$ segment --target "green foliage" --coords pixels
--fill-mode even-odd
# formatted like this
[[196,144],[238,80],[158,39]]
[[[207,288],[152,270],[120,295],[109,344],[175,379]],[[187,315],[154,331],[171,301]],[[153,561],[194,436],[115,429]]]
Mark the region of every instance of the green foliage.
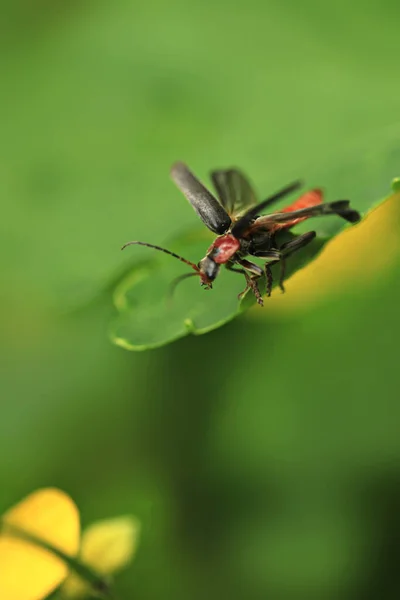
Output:
[[[115,313],[108,289],[114,289],[119,308],[126,299],[146,316],[142,297],[151,299],[146,327],[167,310],[160,294],[183,265],[142,248],[119,249],[130,238],[166,245],[195,228],[199,236],[206,235],[191,208],[168,179],[169,166],[177,159],[185,160],[205,182],[209,169],[235,164],[251,177],[260,197],[296,177],[327,190],[326,201],[347,198],[364,213],[387,196],[389,181],[400,175],[398,45],[399,3],[392,0],[368,3],[257,0],[212,2],[175,0],[34,3],[6,0],[7,23],[1,28],[0,185],[1,326],[0,501],[2,511],[32,490],[49,483],[67,490],[78,502],[84,524],[106,515],[135,513],[143,523],[143,540],[135,565],[117,580],[116,597],[145,599],[320,600],[388,600],[399,597],[398,558],[399,405],[398,400],[399,279],[398,250],[371,232],[371,254],[386,257],[388,267],[374,272],[367,257],[351,281],[338,282],[335,292],[309,310],[281,317],[266,307],[204,336],[190,336],[151,352],[124,352],[108,341],[107,328]],[[168,332],[164,321],[152,332],[165,337],[146,341],[164,343],[182,330],[186,310],[213,305],[219,321],[235,312],[242,285],[238,275],[222,273],[211,292],[202,291],[194,278],[176,289],[176,301],[182,309]],[[156,276],[124,291],[122,286],[135,268],[156,269]],[[338,233],[339,219],[312,220],[323,240]],[[194,261],[202,257],[209,241],[191,241],[186,250]],[[202,311],[200,329],[215,322]],[[65,314],[65,307],[85,306],[85,310]],[[393,213],[394,234],[400,219]],[[311,220],[295,228],[302,233]]]

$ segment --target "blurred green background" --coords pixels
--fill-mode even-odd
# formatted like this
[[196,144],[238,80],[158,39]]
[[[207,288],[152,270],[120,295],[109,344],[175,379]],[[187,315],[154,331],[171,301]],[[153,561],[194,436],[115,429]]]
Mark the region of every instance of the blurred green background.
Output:
[[[213,167],[240,165],[264,192],[292,177],[319,171],[339,173],[329,189],[354,199],[363,191],[376,201],[387,195],[392,177],[400,175],[392,160],[399,148],[398,3],[390,0],[321,3],[315,0],[203,2],[157,1],[72,2],[2,1],[1,49],[0,161],[2,289],[1,294],[0,510],[6,509],[32,490],[49,485],[62,487],[78,502],[83,522],[131,512],[141,519],[144,533],[135,563],[116,579],[118,599],[200,598],[303,599],[386,599],[398,597],[400,414],[398,403],[399,256],[390,256],[390,268],[374,272],[366,285],[362,274],[370,269],[367,252],[358,277],[336,284],[335,293],[313,304],[312,310],[254,312],[204,337],[191,337],[149,353],[129,353],[110,344],[107,331],[113,309],[108,284],[134,259],[119,252],[120,245],[133,237],[159,243],[196,223],[196,216],[168,179],[170,163],[182,158],[202,177]],[[369,235],[370,254],[385,254],[385,236]],[[399,210],[393,208],[391,220],[399,233]],[[302,304],[307,304],[307,288],[296,292]],[[147,250],[138,248],[135,258],[143,258]]]

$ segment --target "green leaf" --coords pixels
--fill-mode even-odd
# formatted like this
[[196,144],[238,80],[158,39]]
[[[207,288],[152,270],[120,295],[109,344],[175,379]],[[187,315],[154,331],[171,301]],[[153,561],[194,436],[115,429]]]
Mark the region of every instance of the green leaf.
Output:
[[[9,293],[57,306],[74,306],[97,294],[121,266],[120,243],[139,231],[145,240],[154,234],[155,242],[195,222],[195,217],[168,179],[168,167],[174,160],[183,159],[203,178],[209,169],[236,164],[249,174],[262,192],[279,187],[290,175],[287,165],[292,165],[295,178],[312,175],[314,161],[324,157],[331,171],[332,157],[363,132],[384,127],[398,119],[396,67],[398,55],[387,44],[396,37],[395,21],[379,13],[382,24],[374,29],[374,64],[380,67],[371,70],[370,52],[365,51],[365,29],[351,25],[359,20],[357,10],[347,15],[351,36],[334,45],[340,20],[325,19],[310,3],[292,13],[286,6],[259,3],[257,11],[232,10],[229,2],[216,3],[211,17],[206,3],[197,3],[195,20],[182,1],[170,5],[160,0],[144,4],[139,11],[132,11],[130,2],[119,0],[112,3],[93,3],[89,17],[77,2],[65,20],[62,12],[33,9],[32,3],[22,2],[31,15],[23,25],[18,17],[2,30],[0,60],[4,93],[0,121],[2,144],[0,191],[3,201],[0,235],[3,287]],[[377,149],[377,143],[369,140],[352,156]],[[390,163],[384,158],[388,140],[378,146],[386,172]],[[389,141],[400,139],[394,125],[384,133]],[[372,198],[379,198],[384,190],[368,185]],[[235,43],[244,30],[251,33],[244,45]],[[337,193],[330,181],[320,180],[333,196]],[[277,60],[266,60],[279,47],[284,48]],[[350,195],[346,179],[334,183]],[[379,172],[385,181],[399,173]],[[20,3],[6,2],[17,15]],[[155,44],[149,44],[149,31],[153,32]],[[215,56],[223,67],[216,69]],[[367,174],[363,169],[359,185]]]
[[[198,277],[189,278],[178,285],[173,296],[170,295],[170,284],[178,276],[191,270],[185,268],[181,263],[167,255],[149,250],[152,258],[145,262],[137,262],[118,284],[114,293],[114,303],[119,313],[111,325],[111,338],[114,343],[128,350],[143,350],[158,347],[189,334],[203,334],[221,326],[255,304],[254,294],[248,291],[240,302],[238,296],[245,286],[244,276],[222,269],[211,290],[200,289]],[[347,225],[339,218],[334,216],[316,219],[300,224],[307,230],[317,230],[317,236],[313,242],[289,258],[287,262],[286,279],[316,257],[326,243]],[[204,256],[213,237],[204,227],[172,239],[166,243],[166,247],[196,263]],[[272,268],[275,287],[279,277],[279,264]],[[265,295],[265,278],[259,284],[261,292]],[[397,190],[399,180],[394,180],[392,189]],[[138,249],[133,247],[128,250],[133,253]],[[265,297],[265,310],[268,306],[268,299]],[[261,265],[265,261],[254,259]],[[293,233],[288,233],[287,237],[294,237]]]

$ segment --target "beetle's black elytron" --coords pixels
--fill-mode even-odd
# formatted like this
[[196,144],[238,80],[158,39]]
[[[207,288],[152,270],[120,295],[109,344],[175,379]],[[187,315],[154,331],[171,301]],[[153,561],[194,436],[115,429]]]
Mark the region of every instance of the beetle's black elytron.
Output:
[[[217,198],[198,180],[185,164],[177,161],[170,170],[172,178],[206,226],[218,236],[207,251],[206,255],[197,265],[166,249],[146,242],[132,241],[124,245],[122,249],[130,245],[137,244],[165,252],[190,266],[194,271],[180,276],[175,282],[191,276],[199,276],[201,285],[210,290],[223,264],[229,270],[243,274],[246,280],[246,286],[239,299],[251,288],[260,306],[263,301],[256,281],[266,273],[266,293],[270,295],[273,283],[271,266],[279,262],[281,266],[279,285],[283,289],[286,258],[311,242],[316,235],[315,231],[307,232],[285,243],[279,243],[279,233],[310,217],[324,215],[337,215],[351,223],[360,221],[360,214],[351,208],[349,200],[341,200],[324,204],[322,190],[315,189],[305,193],[291,204],[280,211],[262,215],[263,211],[285,196],[299,189],[301,184],[297,181],[285,187],[262,202],[257,204],[254,192],[247,178],[238,169],[216,170],[211,173],[211,178],[217,194]],[[267,259],[263,268],[245,258],[249,255]]]

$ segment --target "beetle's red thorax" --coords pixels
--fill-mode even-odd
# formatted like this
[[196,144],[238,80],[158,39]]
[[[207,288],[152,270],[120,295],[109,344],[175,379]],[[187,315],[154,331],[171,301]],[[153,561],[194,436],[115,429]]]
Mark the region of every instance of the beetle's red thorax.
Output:
[[209,249],[208,248],[207,254],[218,264],[223,264],[229,261],[233,256],[240,248],[240,244],[239,240],[230,234],[226,234],[217,238]]

